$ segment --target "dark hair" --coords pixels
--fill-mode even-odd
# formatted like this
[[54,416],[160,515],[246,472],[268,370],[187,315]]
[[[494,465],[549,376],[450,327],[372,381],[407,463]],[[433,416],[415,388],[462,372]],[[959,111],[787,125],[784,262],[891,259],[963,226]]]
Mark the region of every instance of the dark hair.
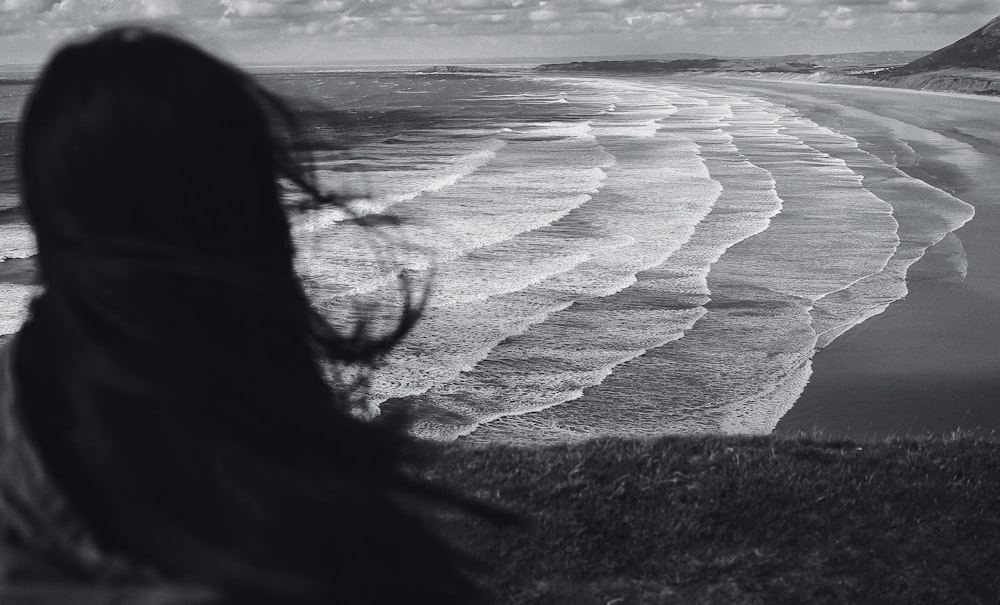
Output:
[[361,421],[349,412],[349,394],[325,380],[327,362],[365,362],[376,358],[404,335],[419,315],[420,303],[407,296],[396,329],[378,338],[362,326],[341,334],[313,309],[293,266],[294,249],[279,181],[286,178],[318,202],[332,203],[318,191],[296,155],[303,138],[287,105],[244,73],[177,38],[143,28],[119,27],[60,49],[44,69],[27,104],[20,131],[19,165],[24,207],[37,236],[42,291],[17,341],[15,368],[28,427],[48,471],[105,550],[126,555],[174,579],[216,586],[237,602],[466,603],[479,594],[467,574],[469,560],[431,530],[421,504],[472,505],[414,477],[409,468],[415,444],[396,423]]

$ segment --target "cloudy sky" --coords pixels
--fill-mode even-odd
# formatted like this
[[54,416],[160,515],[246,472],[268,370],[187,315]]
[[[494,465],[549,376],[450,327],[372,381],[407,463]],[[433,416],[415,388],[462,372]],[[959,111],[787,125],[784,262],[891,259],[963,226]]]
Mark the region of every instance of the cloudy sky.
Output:
[[499,57],[555,57],[693,52],[734,56],[937,48],[958,39],[1000,14],[1000,0],[791,0],[769,3],[722,0],[681,1],[669,0],[0,0],[0,64],[37,63],[60,41],[110,22],[157,20],[240,63],[277,64],[406,59],[424,60]]

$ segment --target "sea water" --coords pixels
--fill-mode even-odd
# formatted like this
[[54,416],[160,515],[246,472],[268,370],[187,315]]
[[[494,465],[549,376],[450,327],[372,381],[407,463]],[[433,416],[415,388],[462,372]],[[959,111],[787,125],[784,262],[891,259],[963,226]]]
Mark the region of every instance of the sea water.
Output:
[[[397,72],[310,73],[260,75],[264,83],[296,100],[306,132],[316,140],[317,181],[349,208],[327,208],[292,217],[299,265],[314,300],[334,324],[347,330],[359,316],[375,316],[387,330],[399,311],[403,286],[428,293],[423,319],[370,376],[369,411],[405,404],[417,412],[416,433],[429,438],[530,443],[577,440],[595,436],[711,432],[769,432],[808,382],[814,352],[906,295],[907,271],[931,246],[949,244],[960,259],[961,245],[951,233],[972,217],[972,207],[900,171],[897,161],[914,152],[905,141],[934,135],[888,121],[871,123],[886,139],[877,151],[811,120],[797,110],[747,93],[728,93],[683,81],[556,77],[525,73],[461,74]],[[33,255],[30,232],[12,209],[18,201],[9,185],[0,195],[0,259]],[[0,332],[15,331],[33,287],[0,282]],[[357,215],[395,217],[375,229],[360,226]],[[941,269],[938,278],[962,278],[958,261]]]

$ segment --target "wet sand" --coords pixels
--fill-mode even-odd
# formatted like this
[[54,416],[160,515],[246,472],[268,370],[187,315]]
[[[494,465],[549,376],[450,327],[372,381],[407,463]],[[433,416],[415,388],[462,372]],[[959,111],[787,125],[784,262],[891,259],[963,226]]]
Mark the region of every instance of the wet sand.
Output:
[[969,273],[961,283],[934,278],[933,264],[941,261],[940,253],[932,248],[923,259],[911,267],[908,277],[909,294],[882,313],[845,334],[814,356],[812,377],[804,393],[775,429],[776,434],[813,434],[869,439],[906,435],[946,435],[959,431],[978,433],[1000,432],[1000,123],[1000,103],[993,99],[851,86],[728,80],[725,88],[740,87],[798,109],[813,121],[861,139],[864,132],[852,132],[851,121],[861,115],[882,116],[945,135],[967,149],[964,162],[957,163],[947,147],[913,143],[921,162],[904,171],[975,206],[976,216],[955,233],[966,253]]

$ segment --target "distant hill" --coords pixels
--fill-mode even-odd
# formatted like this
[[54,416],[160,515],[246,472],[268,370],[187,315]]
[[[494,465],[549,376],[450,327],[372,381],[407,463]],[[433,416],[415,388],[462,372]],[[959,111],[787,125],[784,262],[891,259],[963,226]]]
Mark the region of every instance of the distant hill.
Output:
[[890,71],[884,75],[900,76],[954,68],[973,68],[1000,71],[1000,17],[997,17],[980,29],[952,44]]
[[[662,54],[646,55],[637,55],[626,58],[635,59],[645,59],[665,61],[673,60],[696,59],[708,59],[717,58],[713,55],[704,54],[698,53],[660,53]],[[601,57],[604,59],[612,59],[615,57]]]
[[769,57],[774,61],[806,63],[812,63],[828,69],[856,69],[866,67],[880,67],[904,65],[927,54],[928,50],[897,50],[895,51],[874,51],[828,54],[805,54]]
[[561,72],[570,71],[595,72],[660,74],[675,73],[685,71],[718,69],[725,64],[724,60],[715,58],[701,59],[693,59],[658,60],[646,59],[583,61],[575,61],[567,63],[543,64],[535,67],[535,71],[557,71]]
[[926,53],[907,51],[852,53],[833,55],[796,55],[769,57],[728,58],[706,57],[685,58],[668,60],[646,59],[613,59],[546,64],[535,67],[536,71],[618,73],[635,73],[651,75],[663,75],[683,73],[782,74],[814,74],[821,71],[830,70],[847,73],[876,71],[899,65]]
[[723,58],[700,55],[683,56],[675,55],[669,59],[659,58],[615,58],[599,60],[576,60],[571,62],[543,64],[536,67],[537,71],[556,71],[635,73],[654,75],[659,74],[664,75],[682,73],[741,73],[806,75],[822,72],[851,75],[874,73],[902,65],[926,54],[926,51],[874,51],[850,53],[818,55],[794,55],[765,57]]
[[432,74],[432,73],[443,74],[460,74],[464,75],[469,74],[492,73],[496,70],[487,68],[458,65],[439,65],[421,69],[419,73]]
[[727,58],[695,56],[666,60],[647,58],[641,59],[581,60],[565,63],[538,65],[535,70],[549,72],[587,72],[609,74],[721,76],[779,80],[796,80],[823,83],[878,86],[996,96],[1000,96],[1000,16],[985,26],[955,43],[934,52],[908,51],[875,51],[827,55],[809,54],[763,57]]

